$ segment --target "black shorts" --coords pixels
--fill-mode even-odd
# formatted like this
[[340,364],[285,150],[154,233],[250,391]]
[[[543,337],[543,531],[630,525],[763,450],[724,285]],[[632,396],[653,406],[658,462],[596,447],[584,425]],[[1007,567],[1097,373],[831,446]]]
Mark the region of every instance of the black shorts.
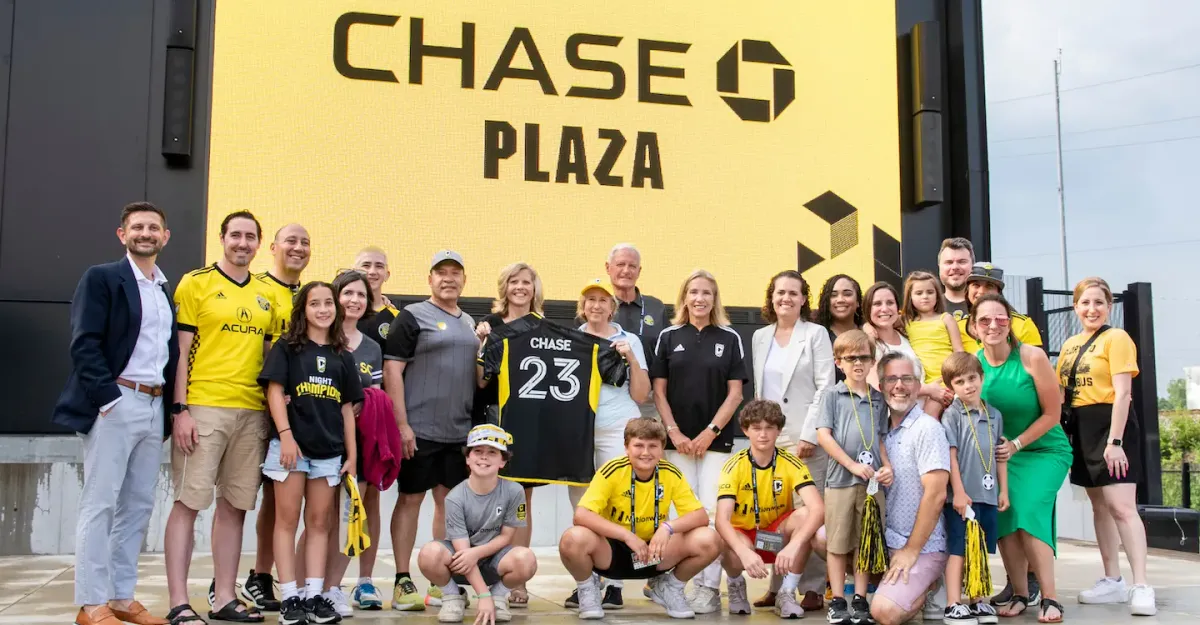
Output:
[[1140,429],[1136,415],[1131,406],[1122,437],[1123,449],[1129,462],[1127,474],[1122,477],[1111,476],[1103,455],[1109,439],[1112,411],[1112,404],[1096,404],[1072,408],[1076,425],[1076,432],[1071,438],[1073,457],[1069,483],[1086,488],[1093,488],[1125,483],[1136,484],[1142,468]]
[[417,449],[413,457],[402,461],[400,474],[397,481],[400,494],[417,494],[426,492],[439,485],[452,488],[468,478],[468,471],[462,451],[466,442],[452,443],[442,443],[416,438]]
[[610,566],[606,569],[594,568],[594,572],[604,579],[624,580],[629,579],[648,579],[669,571],[659,570],[655,567],[647,567],[639,569],[633,569],[633,554],[631,550],[624,542],[610,538],[606,538],[609,544],[612,554]]

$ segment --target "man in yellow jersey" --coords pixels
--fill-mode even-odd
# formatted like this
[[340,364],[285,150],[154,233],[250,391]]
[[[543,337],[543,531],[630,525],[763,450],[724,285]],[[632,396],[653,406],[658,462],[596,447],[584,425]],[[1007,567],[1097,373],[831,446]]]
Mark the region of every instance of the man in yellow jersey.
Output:
[[206,509],[218,494],[211,539],[215,576],[215,597],[209,620],[262,620],[257,608],[246,608],[236,597],[235,586],[245,512],[255,507],[268,435],[264,396],[257,380],[279,319],[269,291],[250,274],[249,266],[260,245],[261,226],[252,213],[241,211],[229,214],[221,223],[222,258],[212,265],[185,274],[176,290],[180,353],[189,357],[180,359],[175,386],[172,467],[175,500],[166,525],[165,547],[172,622],[202,623],[188,603],[188,572],[192,555],[194,525],[198,511]]
[[[604,617],[598,579],[650,579],[648,597],[664,607],[671,618],[693,618],[695,614],[684,595],[684,584],[717,558],[722,544],[715,531],[708,526],[708,515],[676,466],[662,459],[667,436],[662,424],[651,417],[635,417],[627,423],[624,434],[626,455],[608,462],[598,470],[575,511],[574,525],[563,534],[559,546],[561,560],[578,584],[579,619],[599,619]],[[673,504],[679,516],[668,520],[668,511]]]
[[[1002,269],[987,262],[979,262],[974,265],[967,279],[967,300],[972,305],[981,296],[987,294],[1003,295],[1004,283],[1003,279],[1004,273]],[[1038,346],[1043,344],[1039,331],[1032,319],[1014,311],[1011,316],[1011,328],[1017,339],[1023,343]],[[969,316],[965,316],[958,321],[965,352],[974,354],[981,348],[980,344],[968,334]]]
[[365,274],[373,295],[373,314],[364,316],[358,323],[359,331],[376,341],[381,348],[385,347],[389,328],[399,311],[383,292],[383,285],[391,278],[387,255],[380,247],[369,246],[362,249],[357,255],[354,262],[354,268]]
[[[278,230],[270,247],[273,258],[272,268],[254,276],[269,293],[279,321],[278,325],[271,333],[277,340],[285,331],[291,315],[293,298],[301,285],[301,274],[309,262],[311,253],[310,238],[307,231],[302,225],[292,223]],[[267,479],[262,481],[263,498],[256,521],[257,546],[255,564],[248,574],[245,584],[238,589],[241,596],[245,601],[263,611],[279,612],[280,603],[274,592],[274,580],[271,574],[274,563],[273,535],[275,516],[274,481]],[[212,601],[215,583],[210,586],[210,601]]]
[[[739,424],[749,440],[750,447],[735,454],[723,466],[719,482],[716,527],[725,545],[722,556],[722,565],[728,576],[730,614],[752,614],[742,571],[759,580],[768,577],[767,564],[774,563],[777,571],[786,572],[775,606],[775,613],[782,618],[801,618],[805,612],[796,600],[796,589],[802,572],[812,551],[812,539],[824,521],[824,504],[807,468],[801,460],[785,449],[775,447],[786,418],[779,405],[772,401],[755,399],[746,404],[739,414]],[[794,508],[793,494],[798,495],[805,505],[800,508]]]

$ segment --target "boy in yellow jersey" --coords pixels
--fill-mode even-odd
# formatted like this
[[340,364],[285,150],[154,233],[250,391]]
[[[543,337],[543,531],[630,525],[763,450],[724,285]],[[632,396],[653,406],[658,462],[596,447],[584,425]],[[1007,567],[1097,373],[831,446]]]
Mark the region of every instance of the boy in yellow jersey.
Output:
[[211,540],[216,575],[211,620],[243,620],[258,612],[237,600],[235,586],[245,512],[255,507],[268,435],[264,393],[257,380],[279,320],[269,292],[248,271],[260,244],[261,226],[252,213],[241,211],[226,216],[219,231],[224,255],[215,264],[187,273],[176,288],[180,353],[189,355],[181,359],[174,387],[172,466],[175,500],[166,525],[165,546],[172,621],[199,621],[189,603],[187,583],[196,515],[213,503],[214,491],[219,491]]
[[[716,527],[725,544],[721,563],[729,577],[729,614],[751,614],[751,607],[747,597],[743,570],[758,580],[768,577],[767,564],[774,563],[777,571],[786,572],[775,606],[775,613],[783,618],[800,618],[805,614],[795,597],[800,575],[812,551],[812,539],[824,521],[824,504],[808,470],[802,461],[788,451],[775,447],[786,418],[779,405],[773,401],[757,399],[747,403],[740,412],[739,424],[749,440],[750,447],[735,454],[723,466],[719,482]],[[802,508],[793,508],[793,494],[799,495],[804,504]]]
[[[636,417],[627,423],[624,434],[626,455],[608,462],[598,470],[575,511],[574,526],[564,533],[559,544],[560,558],[578,585],[580,619],[599,619],[604,617],[599,579],[649,579],[649,596],[673,618],[691,618],[695,616],[683,594],[684,584],[716,559],[720,550],[720,539],[708,525],[708,516],[677,467],[662,459],[667,434],[661,423],[649,417]],[[667,519],[672,504],[680,517]]]
[[[971,273],[967,278],[967,301],[972,305],[981,296],[987,294],[1002,295],[1004,286],[1004,270],[986,262],[978,262],[972,268]],[[1014,312],[1011,316],[1011,326],[1014,334],[1020,342],[1040,347],[1043,343],[1039,330],[1031,318]],[[982,347],[978,341],[968,334],[969,315],[964,315],[958,320],[964,352],[974,355]]]

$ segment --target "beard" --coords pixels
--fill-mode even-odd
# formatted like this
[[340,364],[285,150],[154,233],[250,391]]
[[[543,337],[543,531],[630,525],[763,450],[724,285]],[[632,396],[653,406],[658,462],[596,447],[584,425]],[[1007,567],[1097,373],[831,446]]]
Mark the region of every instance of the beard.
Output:
[[[126,243],[127,251],[132,255],[145,258],[154,257],[162,250],[162,243],[153,239],[145,238],[140,239],[128,239]],[[147,243],[150,244],[149,252],[144,248]]]

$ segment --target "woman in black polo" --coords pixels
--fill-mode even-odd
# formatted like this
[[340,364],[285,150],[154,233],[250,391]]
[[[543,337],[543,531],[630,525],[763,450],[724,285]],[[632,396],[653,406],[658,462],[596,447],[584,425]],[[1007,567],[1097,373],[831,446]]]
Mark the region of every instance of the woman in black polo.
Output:
[[[714,518],[717,499],[717,488],[722,465],[729,459],[733,441],[734,428],[728,426],[742,400],[742,386],[748,380],[742,338],[731,328],[720,298],[717,282],[711,273],[698,269],[684,281],[676,301],[673,325],[663,330],[658,338],[651,373],[655,405],[668,432],[667,460],[678,467],[702,504]],[[704,614],[720,610],[720,561],[709,566],[695,578],[695,593],[690,601],[693,612]]]

